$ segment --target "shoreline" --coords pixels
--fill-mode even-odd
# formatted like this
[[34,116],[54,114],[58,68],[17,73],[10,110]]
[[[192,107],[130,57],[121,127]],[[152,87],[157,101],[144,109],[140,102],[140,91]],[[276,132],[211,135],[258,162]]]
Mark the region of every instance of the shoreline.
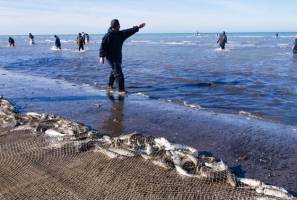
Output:
[[255,178],[267,183],[284,187],[290,191],[297,192],[297,169],[293,168],[297,165],[296,152],[297,132],[296,127],[251,119],[238,115],[213,113],[201,110],[197,110],[156,100],[152,100],[132,95],[120,100],[116,97],[108,96],[103,92],[87,86],[79,86],[61,81],[49,80],[35,77],[25,78],[14,73],[8,72],[1,80],[0,84],[4,89],[4,97],[13,100],[21,112],[32,111],[45,113],[51,113],[81,122],[112,136],[116,136],[120,133],[127,133],[135,131],[144,134],[166,137],[171,141],[199,148],[203,151],[210,152],[215,156],[223,160],[240,175],[251,178]]

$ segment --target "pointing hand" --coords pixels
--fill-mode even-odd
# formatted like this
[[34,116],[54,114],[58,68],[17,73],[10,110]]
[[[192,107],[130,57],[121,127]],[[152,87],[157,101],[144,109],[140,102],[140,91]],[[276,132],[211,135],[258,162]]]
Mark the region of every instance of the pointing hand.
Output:
[[145,27],[146,24],[144,23],[141,24],[137,27],[141,28]]

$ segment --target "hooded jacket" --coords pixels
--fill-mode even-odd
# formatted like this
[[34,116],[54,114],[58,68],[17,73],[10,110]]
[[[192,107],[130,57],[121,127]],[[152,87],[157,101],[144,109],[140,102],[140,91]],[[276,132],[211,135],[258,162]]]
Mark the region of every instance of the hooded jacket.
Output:
[[134,27],[129,29],[119,31],[115,31],[111,29],[108,30],[108,33],[105,34],[102,40],[99,56],[101,57],[105,57],[109,60],[113,61],[117,61],[122,62],[122,47],[125,40],[134,34],[139,31],[139,27],[137,26]]

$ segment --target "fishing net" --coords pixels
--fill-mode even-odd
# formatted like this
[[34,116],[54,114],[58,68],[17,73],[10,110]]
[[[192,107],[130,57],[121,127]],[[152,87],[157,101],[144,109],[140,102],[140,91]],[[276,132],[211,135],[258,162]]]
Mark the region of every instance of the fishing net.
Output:
[[[98,132],[95,132],[96,137],[90,135],[93,131],[77,123],[71,122],[59,117],[45,115],[29,114],[25,117],[14,113],[14,117],[5,117],[13,107],[7,107],[0,115],[2,119],[0,131],[0,199],[124,199],[251,199],[275,199],[295,199],[280,188],[274,187],[258,187],[247,184],[238,180],[221,161],[202,155],[184,156],[195,151],[189,147],[169,143],[165,138],[155,138],[134,134],[114,138],[106,136],[98,138]],[[147,149],[147,144],[151,144],[153,149]],[[78,132],[83,131],[83,138]],[[234,186],[232,180],[237,180]],[[252,184],[258,184],[255,180]],[[68,135],[62,131],[67,131]]]

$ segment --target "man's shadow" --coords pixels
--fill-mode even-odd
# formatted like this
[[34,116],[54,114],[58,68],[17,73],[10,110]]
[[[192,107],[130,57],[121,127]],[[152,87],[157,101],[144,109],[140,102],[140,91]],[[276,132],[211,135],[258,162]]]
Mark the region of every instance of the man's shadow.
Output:
[[116,96],[112,93],[107,93],[107,96],[111,102],[111,106],[110,115],[105,119],[104,120],[102,124],[102,129],[104,132],[104,133],[114,137],[118,136],[122,134],[123,134],[124,126],[123,128],[124,114],[124,104],[125,96],[121,96],[121,95]]

